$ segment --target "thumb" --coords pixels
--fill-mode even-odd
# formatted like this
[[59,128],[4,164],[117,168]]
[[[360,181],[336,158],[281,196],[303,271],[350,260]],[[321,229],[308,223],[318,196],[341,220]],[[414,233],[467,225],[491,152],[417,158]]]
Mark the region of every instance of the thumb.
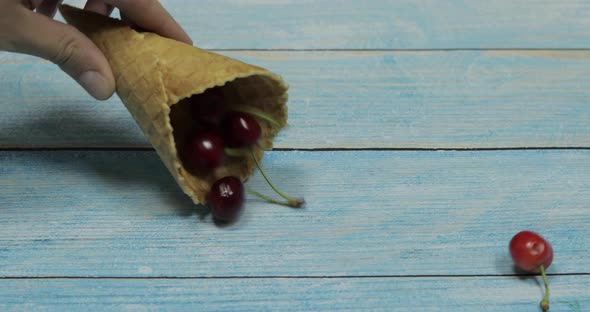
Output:
[[72,26],[55,21],[43,15],[26,10],[25,16],[21,21],[21,33],[16,42],[15,49],[19,52],[41,57],[54,63],[74,79],[92,96],[100,100],[105,100],[111,97],[115,90],[115,81],[109,63],[98,47],[87,37]]

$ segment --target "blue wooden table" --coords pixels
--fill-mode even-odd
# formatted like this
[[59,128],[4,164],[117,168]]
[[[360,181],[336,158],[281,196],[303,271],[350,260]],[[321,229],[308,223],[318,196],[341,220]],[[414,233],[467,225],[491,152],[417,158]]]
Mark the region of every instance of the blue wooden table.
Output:
[[[538,311],[543,289],[539,278],[515,273],[507,248],[510,238],[521,229],[537,230],[553,244],[556,259],[549,269],[552,311],[590,311],[590,49],[590,2],[585,0],[485,1],[356,1],[170,0],[162,2],[200,47],[268,68],[282,75],[290,85],[290,127],[277,138],[275,150],[267,153],[263,165],[287,192],[305,195],[307,208],[293,211],[249,197],[245,214],[234,226],[218,227],[181,192],[117,97],[101,103],[92,99],[53,64],[25,55],[0,53],[0,311],[188,310],[253,311],[351,310],[356,311]],[[259,174],[249,182],[255,190],[266,188]],[[80,6],[83,1],[65,1]]]

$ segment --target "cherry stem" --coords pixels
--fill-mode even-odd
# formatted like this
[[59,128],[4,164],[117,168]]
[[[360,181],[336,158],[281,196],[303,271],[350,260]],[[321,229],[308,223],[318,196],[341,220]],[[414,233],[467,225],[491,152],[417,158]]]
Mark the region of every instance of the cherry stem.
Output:
[[281,124],[277,121],[269,114],[261,110],[251,106],[239,105],[234,105],[236,106],[231,106],[230,105],[229,110],[233,111],[237,111],[251,114],[267,121],[278,127],[281,127]]
[[547,274],[546,276],[544,265],[541,265],[539,268],[542,275],[543,280],[545,288],[545,292],[543,300],[539,303],[543,311],[548,311],[549,309],[549,288]]
[[302,206],[305,202],[303,198],[296,198],[288,195],[284,193],[274,186],[270,180],[267,176],[259,163],[259,162],[255,155],[253,150],[252,149],[250,150],[253,160],[254,158],[255,163],[264,178],[269,185],[276,193],[282,197],[287,200],[287,205],[291,207],[298,208]]
[[[249,190],[247,192],[269,202],[276,204],[297,208],[301,207],[305,202],[303,198],[295,198],[284,193],[277,188],[272,184],[255,156],[253,149],[250,150],[251,155],[255,162],[257,167],[266,181],[271,187],[275,191],[282,197],[288,201],[285,202],[276,200],[255,191]],[[233,157],[244,157],[248,155],[247,151],[241,149],[229,148],[225,148],[224,151],[228,156]]]
[[294,207],[287,201],[281,201],[271,198],[260,193],[252,190],[247,190],[248,193],[252,195],[256,196],[268,202],[280,205],[291,207]]
[[231,157],[245,157],[249,154],[247,152],[242,149],[232,148],[225,148],[224,150],[225,154]]

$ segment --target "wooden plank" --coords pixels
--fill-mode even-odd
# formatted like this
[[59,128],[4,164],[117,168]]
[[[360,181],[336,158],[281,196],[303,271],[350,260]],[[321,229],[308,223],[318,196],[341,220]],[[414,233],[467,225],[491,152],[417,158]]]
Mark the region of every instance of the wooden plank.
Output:
[[[199,219],[198,211],[180,191],[153,152],[94,152],[0,152],[0,277],[103,276],[186,276],[327,276],[501,274],[514,274],[507,250],[508,241],[519,230],[530,229],[541,233],[554,244],[555,259],[549,273],[590,273],[590,259],[584,246],[590,246],[590,165],[590,150],[523,150],[518,151],[454,152],[363,151],[347,152],[273,152],[266,154],[265,167],[284,192],[305,195],[307,208],[298,210],[267,204],[251,197],[240,221],[229,227],[216,227],[207,216]],[[269,193],[257,174],[248,184],[250,188]]]
[[[197,44],[205,48],[226,49],[439,49],[462,48],[590,48],[590,15],[590,2],[583,0],[527,0],[466,1],[458,0],[443,1],[435,0],[374,0],[364,1],[342,0],[335,3],[329,0],[307,0],[303,1],[287,0],[276,1],[260,0],[209,0],[205,1],[181,0],[167,0],[162,3],[180,23]],[[78,0],[69,2],[81,6],[86,1]]]
[[[24,309],[39,311],[104,311],[154,311],[158,310],[191,311],[341,311],[500,311],[540,311],[537,303],[543,295],[539,282],[532,278],[520,279],[512,277],[461,278],[438,277],[434,278],[325,278],[311,279],[307,278],[231,279],[36,279],[3,280],[0,284],[0,308],[4,311],[20,311]],[[590,276],[551,276],[551,311],[581,312],[590,310],[590,297],[587,292]]]
[[[590,75],[590,51],[486,51],[421,52],[222,52],[236,58],[267,67],[283,75],[290,84],[290,127],[277,138],[277,148],[473,148],[543,146],[575,147],[590,146],[590,92],[585,83]],[[0,79],[0,105],[4,108],[0,120],[0,147],[108,146],[115,147],[149,146],[138,128],[117,97],[105,102],[94,101],[53,65],[29,57],[4,55],[0,60],[4,74]]]

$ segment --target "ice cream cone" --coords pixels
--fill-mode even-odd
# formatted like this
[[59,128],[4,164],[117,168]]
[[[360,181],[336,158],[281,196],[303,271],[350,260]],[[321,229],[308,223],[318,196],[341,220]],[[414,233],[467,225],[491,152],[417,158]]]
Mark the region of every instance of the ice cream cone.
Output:
[[138,32],[119,20],[62,4],[60,11],[65,20],[85,34],[101,49],[109,62],[116,80],[116,92],[182,190],[198,204],[206,202],[206,196],[215,180],[226,175],[237,176],[244,180],[252,174],[255,164],[251,157],[232,157],[221,167],[209,173],[192,172],[182,161],[179,150],[196,122],[189,112],[191,103],[209,93],[221,94],[225,105],[251,107],[271,115],[280,125],[261,120],[262,134],[254,155],[260,160],[264,150],[272,147],[273,138],[287,123],[287,86],[281,77],[265,69],[163,37],[150,32]]

